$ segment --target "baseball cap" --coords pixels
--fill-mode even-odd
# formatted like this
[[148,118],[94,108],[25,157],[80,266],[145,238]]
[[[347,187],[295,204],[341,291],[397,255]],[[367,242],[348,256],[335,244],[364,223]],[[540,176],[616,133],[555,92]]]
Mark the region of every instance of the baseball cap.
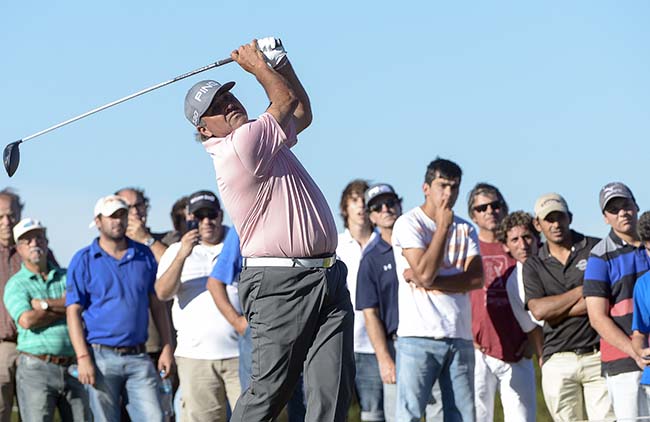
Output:
[[188,202],[188,212],[193,214],[200,209],[208,208],[209,209],[220,210],[219,200],[213,192],[205,190],[201,190],[194,193],[190,195]]
[[[129,208],[128,204],[124,200],[124,199],[116,195],[110,195],[98,199],[94,208],[94,212],[93,216],[97,217],[100,215],[106,216],[110,216],[120,209],[128,210]],[[95,227],[94,219],[89,225],[90,229],[91,228]]]
[[206,80],[196,83],[187,93],[185,99],[184,108],[185,116],[193,126],[198,126],[201,118],[208,109],[214,97],[230,90],[234,87],[235,82],[228,82],[223,85],[213,80]]
[[371,186],[365,191],[364,196],[364,200],[367,208],[369,206],[371,201],[378,197],[378,196],[387,194],[396,197],[398,197],[391,185],[383,183],[379,183]]
[[603,186],[599,194],[599,203],[601,211],[603,213],[608,202],[612,199],[620,197],[630,199],[636,204],[636,201],[630,189],[624,184],[620,182],[611,182]]
[[537,199],[534,207],[535,215],[538,218],[543,219],[551,213],[557,211],[569,214],[568,206],[566,202],[562,196],[556,193],[550,193],[541,196]]
[[34,219],[30,218],[25,218],[20,221],[14,226],[13,231],[14,241],[18,242],[18,239],[25,234],[33,230],[44,230],[46,229],[39,220]]

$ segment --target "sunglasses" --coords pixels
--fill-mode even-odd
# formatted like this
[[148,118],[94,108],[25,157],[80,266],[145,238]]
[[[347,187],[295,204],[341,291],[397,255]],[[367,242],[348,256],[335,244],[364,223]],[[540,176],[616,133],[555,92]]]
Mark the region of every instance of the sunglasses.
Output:
[[476,212],[482,213],[487,211],[488,207],[489,207],[494,211],[500,210],[503,204],[499,201],[494,201],[489,203],[480,205],[473,207],[473,210]]
[[211,219],[216,219],[218,216],[218,211],[212,210],[198,210],[197,212],[193,213],[196,219],[200,221],[206,218],[213,220]]
[[399,204],[400,203],[399,199],[395,198],[389,198],[387,199],[381,200],[374,203],[368,206],[368,210],[371,212],[379,212],[382,210],[384,205],[388,208],[392,208]]
[[635,205],[630,201],[631,202],[624,202],[619,204],[613,203],[615,204],[609,204],[605,207],[605,211],[611,214],[618,214],[621,210],[630,211],[628,210],[633,210]]

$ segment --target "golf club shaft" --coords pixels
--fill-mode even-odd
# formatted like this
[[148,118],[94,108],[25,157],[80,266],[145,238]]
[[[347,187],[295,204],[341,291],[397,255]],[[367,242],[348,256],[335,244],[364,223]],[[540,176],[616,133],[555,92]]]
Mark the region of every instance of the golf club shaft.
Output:
[[163,82],[127,96],[89,111],[65,121],[43,130],[23,138],[16,142],[23,142],[39,136],[76,121],[116,105],[157,89],[213,68],[232,62],[232,58],[228,57],[205,66],[176,77],[170,80]]

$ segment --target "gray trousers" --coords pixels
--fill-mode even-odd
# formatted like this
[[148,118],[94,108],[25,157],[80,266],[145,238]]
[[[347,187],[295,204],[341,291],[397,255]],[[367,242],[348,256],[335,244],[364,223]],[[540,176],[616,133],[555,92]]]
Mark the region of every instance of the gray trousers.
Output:
[[270,421],[277,417],[289,399],[303,370],[307,405],[305,420],[323,422],[345,421],[353,389],[355,372],[353,348],[353,310],[346,284],[347,268],[339,261],[330,269],[314,268],[259,267],[243,268],[239,282],[239,292],[242,308],[251,328],[253,352],[251,384],[236,403],[231,422],[255,422]]

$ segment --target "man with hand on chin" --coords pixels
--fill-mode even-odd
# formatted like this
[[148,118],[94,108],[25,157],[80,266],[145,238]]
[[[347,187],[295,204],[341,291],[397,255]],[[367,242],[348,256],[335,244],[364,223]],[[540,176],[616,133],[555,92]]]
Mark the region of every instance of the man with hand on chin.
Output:
[[[149,248],[128,238],[126,234],[128,206],[120,197],[113,195],[98,199],[94,212],[94,222],[100,235],[88,246],[77,252],[71,261],[68,271],[66,302],[66,313],[70,335],[78,361],[78,377],[80,382],[89,385],[88,392],[91,407],[95,421],[112,421],[120,419],[120,402],[124,401],[131,420],[163,421],[163,416],[158,391],[160,380],[157,372],[164,370],[167,377],[171,374],[173,362],[170,324],[165,305],[158,300],[154,292],[157,264]],[[157,370],[145,352],[149,308],[163,340],[163,346]]]

